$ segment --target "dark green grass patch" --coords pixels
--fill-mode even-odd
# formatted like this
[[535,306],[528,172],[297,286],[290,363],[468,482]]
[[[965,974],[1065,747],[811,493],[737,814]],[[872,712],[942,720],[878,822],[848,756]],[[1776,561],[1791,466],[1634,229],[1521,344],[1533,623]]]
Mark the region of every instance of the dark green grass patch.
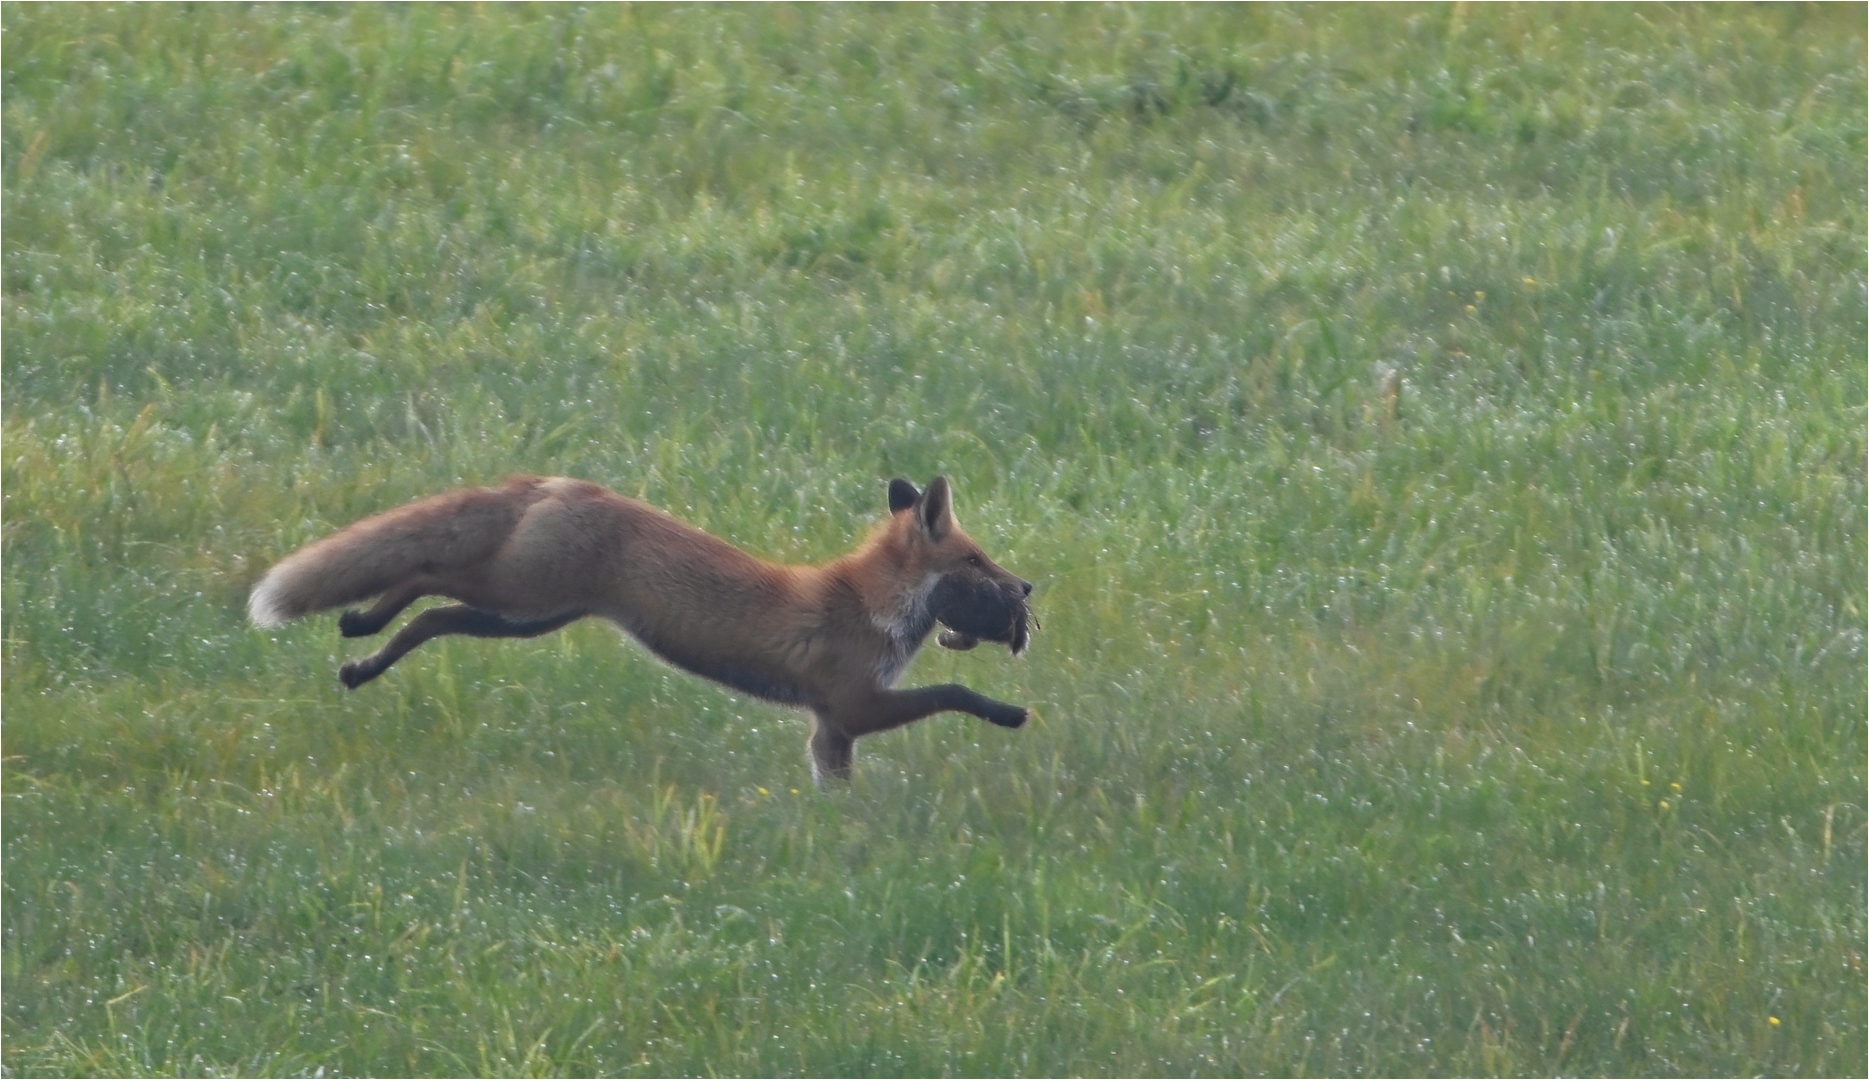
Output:
[[[1865,136],[1861,7],[1518,8],[1014,7],[509,8],[6,5],[0,137],[4,359],[4,1068],[14,1074],[1864,1074],[1865,1035]],[[244,623],[245,592],[271,560],[367,512],[514,471],[576,474],[647,499],[756,553],[797,562],[842,553],[883,510],[887,477],[952,475],[963,520],[999,561],[1040,585],[1033,651],[924,655],[908,682],[960,681],[1037,711],[1018,733],[947,716],[863,742],[848,791],[810,789],[800,718],[667,670],[598,624],[527,642],[436,642],[356,694],[338,689],[335,666],[360,651],[326,617],[263,633]]]

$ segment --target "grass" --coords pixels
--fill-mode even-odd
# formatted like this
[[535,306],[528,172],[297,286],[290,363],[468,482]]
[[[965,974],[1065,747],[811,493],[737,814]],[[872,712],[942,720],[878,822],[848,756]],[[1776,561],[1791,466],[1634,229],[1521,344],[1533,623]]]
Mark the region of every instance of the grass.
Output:
[[[4,5],[4,191],[4,1070],[10,1074],[1864,1074],[1865,1041],[1865,75],[1862,7],[1259,7],[563,8]],[[580,475],[645,498],[767,557],[805,561],[839,554],[882,512],[884,478],[953,476],[964,521],[998,560],[1041,586],[1034,651],[924,655],[907,682],[960,681],[1040,713],[1017,734],[949,716],[863,742],[849,791],[810,790],[800,718],[665,669],[597,624],[531,642],[438,642],[355,695],[332,678],[350,644],[323,618],[264,634],[243,622],[245,591],[271,560],[369,511],[516,470]]]

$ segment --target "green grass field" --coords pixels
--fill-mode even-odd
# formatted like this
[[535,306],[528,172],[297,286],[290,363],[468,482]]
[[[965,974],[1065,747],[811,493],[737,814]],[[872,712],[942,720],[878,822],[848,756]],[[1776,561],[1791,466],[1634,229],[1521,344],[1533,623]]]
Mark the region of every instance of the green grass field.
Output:
[[[1866,1047],[1865,45],[1864,7],[309,7],[4,6],[4,1071],[8,1074],[1285,1074],[1864,1075]],[[904,682],[960,681],[1040,714],[1017,733],[951,714],[860,743],[854,784],[823,794],[810,787],[802,718],[669,670],[597,623],[534,641],[438,641],[355,694],[337,686],[336,664],[368,650],[321,617],[265,633],[244,622],[246,589],[280,555],[370,511],[521,470],[593,478],[774,559],[832,558],[883,515],[885,479],[950,474],[969,531],[1040,592],[1031,654],[926,652]]]

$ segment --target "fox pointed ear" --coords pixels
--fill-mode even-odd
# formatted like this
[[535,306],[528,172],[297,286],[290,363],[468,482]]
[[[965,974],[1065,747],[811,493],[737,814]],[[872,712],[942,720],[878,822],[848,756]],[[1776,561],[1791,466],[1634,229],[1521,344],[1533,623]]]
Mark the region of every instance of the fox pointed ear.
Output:
[[917,520],[924,532],[935,541],[941,541],[957,523],[953,511],[950,484],[945,476],[936,476],[921,495],[917,510]]
[[910,481],[900,478],[894,478],[889,481],[888,490],[888,503],[890,512],[894,514],[910,508],[920,499],[921,494]]

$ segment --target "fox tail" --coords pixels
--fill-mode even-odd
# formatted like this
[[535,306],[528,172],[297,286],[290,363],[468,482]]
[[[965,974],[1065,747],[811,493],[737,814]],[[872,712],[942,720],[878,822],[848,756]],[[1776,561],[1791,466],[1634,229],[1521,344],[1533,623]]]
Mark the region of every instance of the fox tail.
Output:
[[505,488],[456,491],[428,498],[361,520],[332,535],[301,548],[272,567],[255,586],[249,598],[248,615],[260,627],[274,627],[304,615],[369,599],[420,573],[472,565],[490,559],[505,542],[529,501],[510,484]]

